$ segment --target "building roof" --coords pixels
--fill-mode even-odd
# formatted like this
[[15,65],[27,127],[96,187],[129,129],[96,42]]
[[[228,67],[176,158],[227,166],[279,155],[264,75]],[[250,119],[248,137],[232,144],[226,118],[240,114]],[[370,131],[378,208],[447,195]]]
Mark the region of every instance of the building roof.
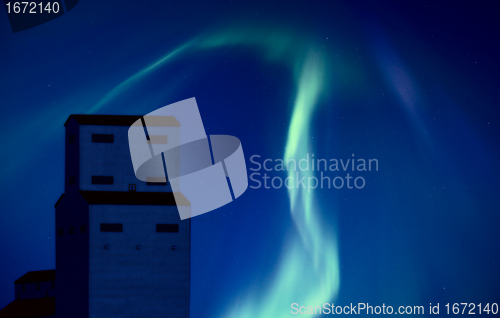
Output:
[[96,125],[117,126],[130,126],[136,121],[143,116],[137,115],[79,115],[72,114],[68,118],[64,125],[66,125],[72,117],[81,125]]
[[15,300],[1,310],[0,311],[0,318],[23,318],[42,317],[55,316],[55,297],[46,297],[42,298]]
[[[143,116],[138,115],[81,115],[72,114],[68,118],[64,125],[65,127],[71,118],[73,118],[81,125],[92,125],[115,126],[130,126]],[[147,118],[148,126],[163,126],[180,127],[180,124],[174,116],[146,116]]]
[[28,272],[14,282],[15,284],[28,283],[44,282],[49,281],[54,281],[55,279],[55,270],[43,270],[41,271],[32,271]]
[[111,191],[78,191],[89,204],[95,204],[93,205],[101,204],[124,205],[167,205],[174,206],[178,205],[183,206],[187,206],[192,205],[182,193],[178,192],[175,195],[179,202],[176,202],[173,192],[133,192]]

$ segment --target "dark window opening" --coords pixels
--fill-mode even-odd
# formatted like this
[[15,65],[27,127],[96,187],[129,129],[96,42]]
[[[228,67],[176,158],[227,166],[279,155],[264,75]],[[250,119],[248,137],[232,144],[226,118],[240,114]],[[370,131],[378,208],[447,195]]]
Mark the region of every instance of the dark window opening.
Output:
[[39,291],[40,291],[40,283],[38,283],[40,282],[36,283],[36,290]]
[[179,232],[179,225],[177,224],[156,224],[156,232],[165,232],[174,233]]
[[57,231],[58,235],[59,236],[63,236],[64,234],[64,228],[58,228],[58,233]]
[[70,226],[68,232],[69,235],[74,235],[75,233],[75,226]]
[[76,137],[73,133],[72,135],[69,135],[68,140],[69,143],[75,143],[76,139]]
[[74,185],[75,183],[75,176],[70,176],[69,179],[69,185]]
[[92,184],[109,184],[113,184],[113,176],[92,176]]
[[162,186],[163,185],[167,185],[167,181],[165,177],[147,177],[146,182],[147,180],[147,185],[158,185]]
[[115,223],[101,223],[100,226],[100,231],[103,232],[123,232],[123,224]]
[[136,184],[129,184],[128,187],[128,191],[133,192],[137,191],[136,190]]
[[92,142],[95,143],[114,143],[114,135],[112,134],[92,134]]
[[26,292],[26,285],[24,282],[22,285],[22,292]]
[[86,229],[86,225],[80,225],[80,234],[85,234],[87,230]]
[[168,184],[165,182],[147,182],[147,185],[154,185],[161,186],[165,186]]
[[51,289],[55,289],[55,281],[51,281]]

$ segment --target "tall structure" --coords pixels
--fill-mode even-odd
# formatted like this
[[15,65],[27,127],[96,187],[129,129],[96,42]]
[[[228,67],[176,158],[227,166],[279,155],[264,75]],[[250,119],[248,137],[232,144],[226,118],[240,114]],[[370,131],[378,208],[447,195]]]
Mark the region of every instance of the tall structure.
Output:
[[[138,180],[134,174],[128,144],[128,128],[141,116],[81,115],[71,115],[65,124],[66,133],[65,168],[65,191],[56,204],[56,318],[103,317],[162,317],[189,318],[190,276],[190,219],[180,221],[178,209],[191,209],[188,200],[175,202],[168,180],[155,177],[146,183]],[[151,136],[148,140],[150,144],[168,142],[168,137]],[[164,122],[178,130],[179,124],[172,116]]]

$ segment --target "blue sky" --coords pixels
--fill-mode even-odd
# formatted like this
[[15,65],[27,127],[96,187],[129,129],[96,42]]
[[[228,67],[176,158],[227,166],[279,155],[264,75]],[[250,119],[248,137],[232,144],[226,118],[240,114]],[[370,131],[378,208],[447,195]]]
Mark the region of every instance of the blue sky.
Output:
[[[287,295],[301,302],[368,302],[398,305],[455,302],[498,302],[499,256],[498,208],[500,83],[497,8],[489,1],[475,6],[456,3],[382,1],[372,5],[358,0],[331,3],[290,1],[284,2],[169,2],[81,1],[72,11],[48,23],[19,33],[11,33],[6,14],[0,15],[0,95],[3,123],[0,127],[2,155],[0,159],[2,208],[0,223],[0,307],[14,299],[13,281],[29,270],[55,268],[54,205],[64,188],[64,123],[69,114],[143,114],[185,98],[196,97],[207,133],[234,135],[241,139],[248,166],[251,154],[273,159],[291,156],[300,159],[308,152],[319,158],[378,158],[380,171],[362,173],[368,184],[361,190],[318,189],[309,194],[278,189],[250,189],[235,202],[193,220],[192,309],[193,317],[278,317],[290,315]],[[133,82],[125,82],[157,61],[165,61]],[[280,275],[293,272],[296,277],[283,280]],[[173,58],[161,59],[182,48]],[[288,289],[301,290],[296,294],[284,292]],[[272,173],[286,179],[286,173]]]

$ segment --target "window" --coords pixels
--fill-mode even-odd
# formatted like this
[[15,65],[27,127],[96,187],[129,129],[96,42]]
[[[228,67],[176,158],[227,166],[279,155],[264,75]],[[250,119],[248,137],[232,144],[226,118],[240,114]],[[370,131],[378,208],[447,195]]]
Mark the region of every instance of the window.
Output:
[[70,226],[69,229],[68,234],[70,235],[74,235],[75,233],[75,226]]
[[129,184],[128,187],[128,191],[133,192],[137,191],[136,190],[136,184]]
[[165,182],[147,182],[147,185],[154,185],[161,186],[165,186],[168,184]]
[[40,284],[38,281],[36,284],[36,290],[39,291],[40,291]]
[[51,289],[55,289],[55,281],[51,281]]
[[58,228],[57,235],[59,236],[63,236],[64,234],[64,228],[62,227],[60,228]]
[[80,225],[80,234],[85,234],[86,232],[86,225]]
[[148,143],[153,144],[167,144],[167,136],[165,135],[150,135],[148,136],[149,138]]
[[75,143],[76,139],[76,137],[73,133],[72,135],[69,135],[68,140],[69,143]]
[[172,233],[179,232],[179,225],[177,224],[156,224],[156,232],[167,232]]
[[146,177],[147,185],[158,185],[162,186],[163,185],[167,185],[166,178],[164,177]]
[[95,143],[113,143],[114,141],[114,135],[112,134],[92,134],[92,142]]
[[69,179],[69,185],[74,185],[75,183],[75,176],[70,176]]
[[104,185],[113,184],[113,176],[92,176],[92,184],[102,184]]
[[123,232],[123,224],[117,223],[101,223],[100,226],[100,231],[103,232]]

